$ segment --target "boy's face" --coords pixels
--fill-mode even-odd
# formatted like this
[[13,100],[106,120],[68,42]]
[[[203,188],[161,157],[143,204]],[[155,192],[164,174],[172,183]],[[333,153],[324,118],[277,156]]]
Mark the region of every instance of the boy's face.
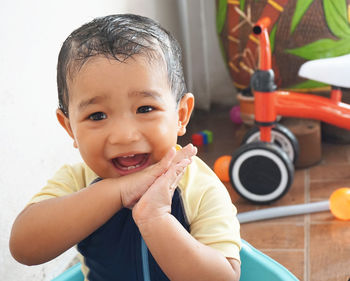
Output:
[[69,119],[58,109],[57,116],[61,124],[67,131],[74,141],[74,146],[78,148],[83,159],[90,168],[98,175],[103,178],[117,177],[138,171],[160,160],[170,148],[176,145],[177,137],[184,134],[194,103],[192,94],[188,94],[182,99],[178,107],[169,87],[165,66],[154,60],[150,62],[147,58],[139,55],[128,59],[123,63],[103,57],[94,57],[87,62],[68,84],[70,96],[69,105]]

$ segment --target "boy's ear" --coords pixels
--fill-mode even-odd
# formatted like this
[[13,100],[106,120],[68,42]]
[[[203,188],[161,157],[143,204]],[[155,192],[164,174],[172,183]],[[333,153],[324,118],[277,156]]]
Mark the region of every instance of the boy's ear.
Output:
[[77,144],[75,140],[74,136],[70,123],[69,118],[63,113],[61,109],[57,109],[56,112],[56,116],[58,120],[61,125],[66,131],[73,140],[73,146],[76,148],[78,148]]
[[186,127],[190,119],[194,106],[194,97],[192,93],[186,93],[182,98],[179,103],[178,108],[178,115],[179,119],[178,130],[178,136],[183,136],[186,132]]

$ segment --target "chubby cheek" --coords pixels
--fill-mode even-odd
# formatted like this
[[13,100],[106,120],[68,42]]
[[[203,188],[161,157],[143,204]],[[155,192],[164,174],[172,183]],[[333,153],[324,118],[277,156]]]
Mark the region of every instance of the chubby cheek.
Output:
[[83,159],[89,166],[94,163],[96,164],[99,160],[104,155],[103,150],[102,138],[95,136],[97,135],[92,135],[81,133],[78,132],[76,141],[78,146],[79,151]]
[[151,131],[150,137],[152,137],[152,141],[154,156],[154,162],[157,162],[161,160],[170,149],[170,148],[175,146],[177,142],[177,128],[176,124],[173,123],[175,122],[165,122],[167,123],[162,123],[157,126],[154,130]]

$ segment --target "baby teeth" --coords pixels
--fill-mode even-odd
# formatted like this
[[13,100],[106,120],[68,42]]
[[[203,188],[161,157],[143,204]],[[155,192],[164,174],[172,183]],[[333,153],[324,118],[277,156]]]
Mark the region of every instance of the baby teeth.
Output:
[[130,158],[136,156],[134,155],[130,155],[126,156],[122,156],[122,158]]
[[134,166],[122,167],[123,170],[129,170],[134,169],[140,167],[140,164],[138,164]]

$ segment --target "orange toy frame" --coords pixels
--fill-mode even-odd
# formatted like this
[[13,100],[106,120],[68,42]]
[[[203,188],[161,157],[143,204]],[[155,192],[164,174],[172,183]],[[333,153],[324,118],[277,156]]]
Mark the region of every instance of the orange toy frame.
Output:
[[[314,119],[322,121],[346,129],[350,129],[350,105],[341,102],[342,94],[341,89],[333,87],[329,98],[291,91],[282,91],[276,90],[269,92],[264,92],[254,91],[255,103],[255,118],[257,123],[266,124],[275,123],[277,115],[295,117]],[[253,30],[255,34],[259,36],[260,42],[260,52],[259,69],[263,71],[267,71],[271,69],[271,56],[269,36],[267,29],[270,23],[269,18],[263,18],[257,22]],[[272,126],[266,125],[260,126],[261,140],[269,142],[271,137],[270,134]]]

